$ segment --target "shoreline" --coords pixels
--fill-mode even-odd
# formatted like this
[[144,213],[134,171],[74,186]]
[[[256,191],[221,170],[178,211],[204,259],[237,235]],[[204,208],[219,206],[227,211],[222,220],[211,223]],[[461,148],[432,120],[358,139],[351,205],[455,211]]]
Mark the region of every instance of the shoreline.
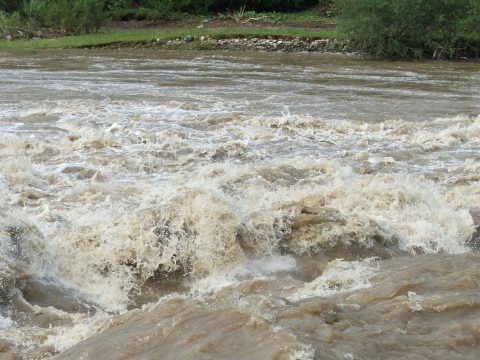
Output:
[[297,52],[346,53],[356,53],[351,49],[348,41],[340,41],[335,39],[320,37],[309,37],[305,38],[297,36],[283,36],[279,35],[257,36],[240,35],[234,36],[217,36],[213,37],[206,35],[199,36],[187,35],[183,37],[177,37],[169,39],[159,39],[135,41],[117,41],[105,44],[97,44],[80,46],[81,49],[150,49],[173,50],[217,50],[278,52],[293,53]]
[[[382,59],[373,57],[361,51],[348,40],[335,37],[336,33],[328,31],[320,31],[314,32],[309,29],[291,28],[266,28],[261,31],[252,31],[252,28],[241,29],[237,28],[222,28],[190,29],[169,28],[163,29],[136,30],[124,32],[109,32],[86,35],[77,35],[65,37],[4,41],[0,40],[0,53],[4,51],[39,50],[72,50],[76,49],[109,50],[152,50],[227,51],[285,53],[324,53],[359,56],[379,61],[401,61],[409,62],[420,60],[399,58],[389,59]],[[460,57],[452,59],[432,58],[424,58],[419,61],[462,62],[480,62],[480,58],[472,57]]]
[[[35,49],[58,48],[73,48],[106,47],[114,45],[125,47],[136,47],[166,44],[170,41],[174,42],[176,46],[186,46],[192,48],[202,48],[197,40],[203,37],[204,39],[255,38],[273,38],[277,39],[281,37],[287,39],[295,38],[304,39],[327,39],[340,38],[334,30],[304,28],[278,27],[270,27],[264,28],[233,26],[231,27],[207,28],[191,27],[173,28],[169,27],[161,28],[134,29],[122,30],[113,30],[99,33],[46,38],[17,39],[13,40],[0,40],[0,50],[13,49]],[[195,41],[185,41],[186,38],[191,38]],[[203,42],[205,46],[209,43]],[[175,41],[179,39],[183,41]]]

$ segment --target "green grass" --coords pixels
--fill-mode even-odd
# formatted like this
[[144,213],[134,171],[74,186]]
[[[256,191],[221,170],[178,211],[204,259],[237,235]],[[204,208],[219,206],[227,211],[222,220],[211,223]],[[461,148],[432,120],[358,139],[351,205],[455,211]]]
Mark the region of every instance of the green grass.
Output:
[[165,40],[178,37],[182,37],[186,35],[200,36],[204,35],[212,37],[257,36],[283,36],[319,38],[333,38],[339,36],[332,30],[322,30],[306,28],[255,28],[233,27],[228,27],[224,28],[175,28],[153,29],[121,30],[84,35],[80,35],[61,37],[42,39],[15,40],[11,41],[4,40],[0,40],[0,49],[29,49],[52,48],[74,48],[114,43],[119,42],[130,42],[147,41],[155,39]]

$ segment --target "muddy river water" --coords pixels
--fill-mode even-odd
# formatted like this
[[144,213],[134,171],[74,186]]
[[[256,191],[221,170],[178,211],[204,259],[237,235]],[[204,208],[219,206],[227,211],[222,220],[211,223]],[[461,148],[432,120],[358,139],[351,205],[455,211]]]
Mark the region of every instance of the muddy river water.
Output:
[[299,359],[477,359],[480,349],[480,236],[476,228],[480,221],[480,62],[375,62],[348,55],[213,52],[57,50],[1,52],[0,60],[0,359]]

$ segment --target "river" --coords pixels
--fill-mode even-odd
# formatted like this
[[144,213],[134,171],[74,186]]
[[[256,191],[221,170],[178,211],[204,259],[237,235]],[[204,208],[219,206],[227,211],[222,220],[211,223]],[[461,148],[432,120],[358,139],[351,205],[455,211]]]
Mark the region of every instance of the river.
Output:
[[370,61],[353,55],[115,50],[30,50],[0,52],[0,358],[8,359],[301,359],[477,359],[480,338],[480,236],[476,229],[480,221],[480,62],[416,62]]

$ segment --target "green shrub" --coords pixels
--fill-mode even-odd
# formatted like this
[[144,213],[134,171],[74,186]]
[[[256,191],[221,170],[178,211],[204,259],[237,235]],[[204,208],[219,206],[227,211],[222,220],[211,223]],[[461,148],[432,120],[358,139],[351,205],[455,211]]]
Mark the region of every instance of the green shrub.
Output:
[[475,51],[477,57],[479,56],[480,48],[480,1],[476,0],[470,0],[470,6],[465,16],[459,23],[459,33],[458,35],[461,41],[467,48],[470,47]]
[[25,37],[31,37],[38,36],[42,33],[39,30],[39,24],[35,16],[27,16],[23,13],[18,12],[8,13],[0,10],[0,37],[14,38]]
[[72,7],[71,18],[73,18],[72,24],[77,32],[83,31],[87,33],[96,32],[105,24],[107,20],[107,16],[104,10],[105,6],[105,2],[100,0],[75,0]]
[[336,9],[338,16],[339,30],[344,33],[361,49],[375,56],[419,58],[432,55],[450,57],[456,56],[477,46],[480,38],[478,34],[480,8],[478,0],[337,0]]
[[46,8],[47,2],[44,0],[25,0],[22,7],[23,14],[25,18],[40,22],[40,20],[41,22],[44,15],[42,15],[46,12]]
[[10,14],[0,10],[0,37],[13,37],[17,34],[21,24],[20,16],[18,12]]
[[30,21],[34,21],[42,26],[58,30],[69,33],[95,32],[106,23],[107,17],[105,11],[105,1],[101,0],[25,0],[23,6],[23,16]]
[[39,32],[38,25],[34,20],[22,17],[22,16],[19,12],[7,13],[0,10],[0,38],[6,38],[10,39],[17,38],[38,36]]

